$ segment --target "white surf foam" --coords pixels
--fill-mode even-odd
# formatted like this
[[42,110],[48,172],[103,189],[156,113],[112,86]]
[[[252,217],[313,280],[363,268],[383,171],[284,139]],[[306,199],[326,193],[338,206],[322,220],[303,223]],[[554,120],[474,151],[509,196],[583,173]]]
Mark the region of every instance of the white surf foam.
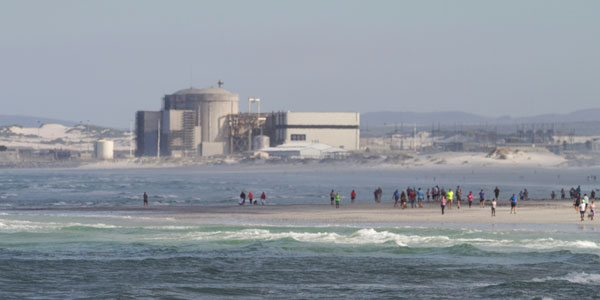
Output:
[[600,274],[590,274],[583,272],[571,272],[566,275],[562,276],[555,277],[535,278],[531,280],[534,282],[559,281],[567,281],[573,283],[592,285],[600,285]]

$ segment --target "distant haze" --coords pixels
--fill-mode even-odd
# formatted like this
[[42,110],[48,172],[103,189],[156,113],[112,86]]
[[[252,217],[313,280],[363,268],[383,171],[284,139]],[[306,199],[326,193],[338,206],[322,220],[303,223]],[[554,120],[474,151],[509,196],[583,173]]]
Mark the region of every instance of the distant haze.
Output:
[[461,111],[494,118],[504,115],[515,117],[553,113],[565,113],[599,106],[600,101],[600,38],[600,1],[348,1],[18,1],[0,1],[0,114],[29,115],[123,128],[128,128],[136,110],[158,110],[162,96],[190,86],[207,87],[222,79],[226,88],[240,94],[240,106],[243,111],[247,97],[260,97],[262,111],[281,110],[304,111],[414,111],[418,112]]

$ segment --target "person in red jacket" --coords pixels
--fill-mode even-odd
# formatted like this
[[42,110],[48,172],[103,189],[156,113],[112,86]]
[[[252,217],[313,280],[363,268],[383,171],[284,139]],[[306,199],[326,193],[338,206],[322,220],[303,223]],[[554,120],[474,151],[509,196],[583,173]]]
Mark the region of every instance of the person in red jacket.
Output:
[[266,203],[266,196],[265,192],[262,192],[261,199],[261,205],[265,205]]
[[252,206],[252,204],[256,204],[257,203],[253,202],[253,196],[252,192],[249,192],[248,195],[249,202]]
[[351,195],[351,203],[354,204],[355,202],[356,194],[355,190],[352,190]]

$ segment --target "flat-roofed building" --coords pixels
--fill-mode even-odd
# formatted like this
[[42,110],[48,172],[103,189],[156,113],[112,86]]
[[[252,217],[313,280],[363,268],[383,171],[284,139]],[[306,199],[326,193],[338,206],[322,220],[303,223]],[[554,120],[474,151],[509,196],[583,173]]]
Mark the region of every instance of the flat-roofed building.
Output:
[[360,137],[360,114],[357,112],[278,112],[268,115],[266,124],[268,131],[271,132],[271,146],[285,144],[302,143],[323,144],[348,150],[358,150]]

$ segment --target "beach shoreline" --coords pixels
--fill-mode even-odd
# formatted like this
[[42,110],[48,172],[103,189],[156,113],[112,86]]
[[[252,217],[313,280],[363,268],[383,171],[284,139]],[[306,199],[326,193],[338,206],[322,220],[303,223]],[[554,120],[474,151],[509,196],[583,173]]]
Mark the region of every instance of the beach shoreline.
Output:
[[479,202],[474,201],[471,209],[464,201],[458,210],[455,204],[442,215],[439,203],[431,201],[423,203],[424,208],[410,208],[402,209],[393,207],[393,203],[376,203],[344,204],[338,209],[328,204],[270,205],[263,206],[259,205],[203,206],[139,206],[91,207],[66,207],[20,208],[2,209],[3,212],[84,212],[88,213],[93,212],[119,215],[126,214],[139,214],[149,218],[172,218],[183,221],[217,224],[226,224],[233,220],[255,223],[275,222],[279,224],[316,223],[325,223],[335,225],[375,223],[396,223],[405,225],[413,223],[441,223],[480,224],[564,224],[579,225],[583,224],[596,227],[600,226],[600,221],[591,221],[587,218],[582,222],[569,200],[528,200],[519,202],[517,214],[510,214],[509,200],[498,201],[495,218],[491,216],[491,209],[488,202],[484,208],[479,208]]

